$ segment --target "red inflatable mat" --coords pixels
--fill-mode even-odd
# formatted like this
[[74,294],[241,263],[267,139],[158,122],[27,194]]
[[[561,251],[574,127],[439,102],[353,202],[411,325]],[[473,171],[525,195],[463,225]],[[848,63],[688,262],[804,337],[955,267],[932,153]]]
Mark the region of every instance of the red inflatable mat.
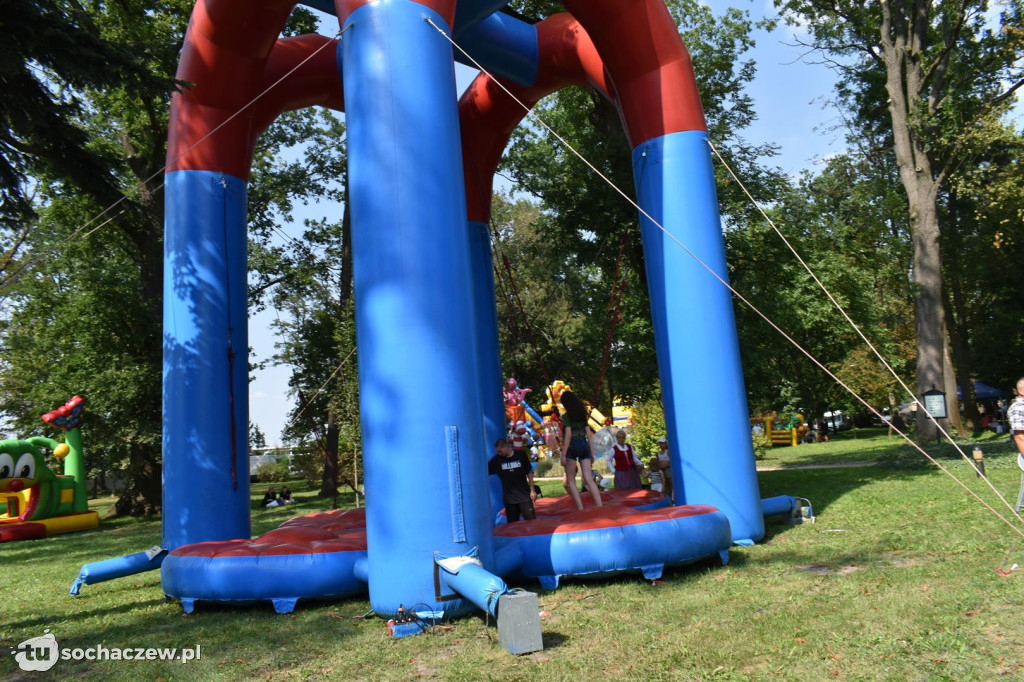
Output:
[[600,508],[592,506],[581,511],[575,511],[556,517],[540,517],[535,520],[525,521],[502,525],[495,528],[494,535],[501,537],[520,537],[534,535],[555,534],[627,526],[671,519],[676,519],[716,512],[716,508],[706,505],[691,505],[644,510],[639,510],[620,504],[606,504]]
[[[665,496],[660,492],[642,489],[622,490],[602,491],[601,495],[602,503],[606,506],[621,506],[634,507],[650,505],[664,500]],[[560,496],[537,499],[534,503],[535,510],[538,517],[545,516],[563,516],[577,511],[575,504],[568,495],[558,495]],[[592,497],[589,492],[581,493],[581,498],[585,509],[594,506]]]
[[366,551],[365,510],[358,509],[313,514],[289,520],[280,527],[251,540],[243,539],[197,543],[180,547],[170,553],[175,556],[220,557],[233,556],[267,556],[313,554],[346,551]]

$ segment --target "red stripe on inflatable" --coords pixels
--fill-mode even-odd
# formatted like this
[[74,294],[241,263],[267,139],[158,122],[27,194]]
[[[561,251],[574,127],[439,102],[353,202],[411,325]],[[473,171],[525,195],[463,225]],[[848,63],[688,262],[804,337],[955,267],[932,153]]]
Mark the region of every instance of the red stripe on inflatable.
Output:
[[[172,98],[166,172],[185,169],[221,172],[247,180],[256,138],[281,112],[315,104],[343,110],[343,98],[333,42],[323,36],[309,35],[277,40],[278,35],[295,3],[291,1],[262,3],[256,8],[240,0],[199,0],[193,12],[183,47],[176,78],[189,84]],[[261,96],[257,102],[243,111],[258,95],[317,50],[321,50],[286,80]],[[223,128],[217,128],[239,111]]]
[[662,0],[564,0],[564,5],[586,29],[604,60],[609,73],[632,148],[648,140],[675,132],[707,129],[690,57],[679,35],[677,27]]
[[[459,106],[468,218],[472,221],[489,222],[492,182],[493,176],[512,131],[527,114],[526,110],[488,76],[480,74],[460,99]],[[607,95],[608,85],[601,57],[578,21],[563,12],[537,23],[539,58],[538,79],[530,88],[502,82],[520,102],[531,108],[543,97],[569,85],[591,85]]]
[[314,106],[321,106],[337,111],[344,111],[344,93],[336,54],[338,41],[316,34],[311,34],[278,40],[267,63],[260,91],[273,88],[254,105],[254,128],[259,135],[283,112]]
[[[409,0],[412,2],[423,5],[433,10],[442,16],[447,23],[449,28],[453,26],[457,0]],[[342,25],[353,12],[363,6],[369,4],[375,0],[334,0],[337,18]]]
[[14,541],[36,539],[41,539],[46,537],[46,527],[43,523],[29,522],[20,522],[7,525],[7,524],[0,526],[0,543]]
[[607,505],[602,507],[593,507],[571,513],[560,517],[542,518],[502,525],[495,529],[494,535],[504,537],[519,537],[568,533],[616,527],[623,527],[666,520],[698,516],[718,511],[715,507],[704,505],[692,505],[669,507],[652,510],[637,510],[623,505]]

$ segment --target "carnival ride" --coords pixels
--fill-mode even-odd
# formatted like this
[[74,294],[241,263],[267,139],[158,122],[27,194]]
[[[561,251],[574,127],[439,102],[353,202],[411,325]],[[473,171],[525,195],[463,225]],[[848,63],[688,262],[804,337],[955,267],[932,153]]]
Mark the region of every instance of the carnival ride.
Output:
[[[720,282],[728,279],[706,128],[691,61],[662,0],[564,0],[565,12],[531,25],[502,12],[505,0],[310,0],[310,5],[338,16],[341,37],[279,37],[294,0],[198,0],[184,41],[177,80],[187,84],[172,100],[166,183],[162,543],[151,551],[85,566],[75,586],[161,566],[164,591],[190,609],[196,601],[270,600],[285,612],[300,598],[367,591],[374,612],[388,616],[413,603],[434,617],[498,610],[509,590],[500,576],[553,576],[635,570],[654,576],[666,566],[725,554],[730,543],[752,543],[765,534],[730,295]],[[505,427],[490,240],[491,179],[511,132],[539,99],[570,84],[595,88],[619,108],[631,148],[656,348],[679,506],[641,511],[620,503],[494,529],[499,502],[488,488],[486,462]],[[366,509],[364,525],[341,513],[299,519],[251,541],[247,458],[246,194],[255,140],[281,112],[314,105],[346,111]],[[486,68],[457,101],[452,55]],[[686,429],[683,420],[715,405],[716,429]],[[575,551],[577,532],[600,540],[601,551]],[[420,387],[430,385],[435,394],[425,402]]]

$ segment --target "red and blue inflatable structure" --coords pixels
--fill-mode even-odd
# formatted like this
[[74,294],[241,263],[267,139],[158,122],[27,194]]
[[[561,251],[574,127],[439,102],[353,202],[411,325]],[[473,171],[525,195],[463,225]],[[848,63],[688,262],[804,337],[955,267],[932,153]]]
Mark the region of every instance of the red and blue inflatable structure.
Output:
[[[185,602],[268,599],[288,611],[297,599],[366,590],[377,614],[395,614],[401,604],[425,604],[436,615],[458,615],[490,606],[506,575],[557,581],[558,576],[636,570],[652,576],[667,566],[725,553],[730,543],[754,543],[764,532],[730,293],[676,243],[673,236],[724,280],[728,278],[706,126],[689,56],[663,0],[564,0],[566,12],[531,25],[502,12],[506,0],[312,0],[307,4],[337,15],[341,33],[336,41],[317,35],[279,37],[296,0],[197,0],[184,43],[177,79],[190,85],[173,97],[166,178],[163,466],[163,551],[159,558],[135,556],[136,565],[160,563],[164,592]],[[504,425],[489,222],[493,174],[511,133],[527,112],[483,72],[459,100],[452,61],[461,58],[442,30],[528,106],[567,85],[595,87],[618,107],[632,151],[638,205],[665,228],[640,219],[666,420],[680,507],[640,510],[626,503],[550,516],[496,531],[492,522],[500,505],[491,495],[485,464]],[[257,137],[280,113],[317,104],[346,113],[361,411],[367,505],[364,523],[327,515],[293,522],[251,541],[247,448],[246,192]],[[715,405],[715,431],[683,428],[686,418],[705,411]],[[425,403],[417,386],[434,386],[435,398]]]

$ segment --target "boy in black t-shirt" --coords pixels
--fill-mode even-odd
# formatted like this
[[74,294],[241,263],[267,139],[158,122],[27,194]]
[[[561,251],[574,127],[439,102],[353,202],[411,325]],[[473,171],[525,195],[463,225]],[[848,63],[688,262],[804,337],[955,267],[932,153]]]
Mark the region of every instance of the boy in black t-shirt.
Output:
[[497,454],[488,461],[488,472],[498,476],[501,481],[507,522],[512,523],[522,518],[528,520],[536,519],[533,501],[537,498],[533,483],[533,475],[530,461],[524,452],[514,452],[505,439],[499,439],[495,445]]

